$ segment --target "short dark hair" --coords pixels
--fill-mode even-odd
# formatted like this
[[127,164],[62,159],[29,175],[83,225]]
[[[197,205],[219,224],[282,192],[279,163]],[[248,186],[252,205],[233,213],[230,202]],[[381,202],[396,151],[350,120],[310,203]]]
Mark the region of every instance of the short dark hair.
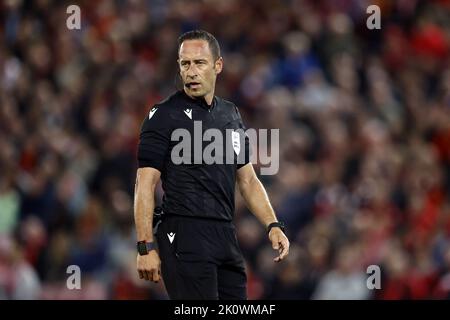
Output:
[[207,42],[212,54],[214,61],[218,59],[220,56],[220,47],[218,42],[216,38],[210,33],[206,31],[202,30],[193,30],[185,33],[181,35],[178,39],[178,53],[179,51],[182,43],[187,40],[204,40]]

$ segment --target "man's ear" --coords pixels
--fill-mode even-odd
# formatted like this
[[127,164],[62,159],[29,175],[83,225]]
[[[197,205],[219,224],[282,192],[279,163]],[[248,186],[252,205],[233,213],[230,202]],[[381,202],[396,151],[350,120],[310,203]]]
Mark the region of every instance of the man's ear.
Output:
[[215,73],[217,74],[221,73],[221,72],[223,68],[223,59],[224,58],[220,57],[215,61],[215,67],[214,65]]

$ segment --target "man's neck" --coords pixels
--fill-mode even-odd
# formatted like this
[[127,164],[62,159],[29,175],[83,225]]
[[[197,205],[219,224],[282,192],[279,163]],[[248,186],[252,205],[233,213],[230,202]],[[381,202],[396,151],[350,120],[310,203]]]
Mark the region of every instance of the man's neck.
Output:
[[[214,94],[214,90],[203,97],[202,99],[204,99],[208,106],[211,106],[213,100]],[[191,96],[185,89],[183,89],[187,96],[188,95],[190,98],[195,99],[199,99],[199,98]]]

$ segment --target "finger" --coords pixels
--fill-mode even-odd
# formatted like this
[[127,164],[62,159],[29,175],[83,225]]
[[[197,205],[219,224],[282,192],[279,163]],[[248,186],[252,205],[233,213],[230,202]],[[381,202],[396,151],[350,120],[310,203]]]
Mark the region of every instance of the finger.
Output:
[[150,280],[156,283],[159,282],[160,278],[160,272],[159,268],[155,268],[153,269],[149,272],[150,276]]
[[149,280],[149,276],[148,271],[144,270],[143,273],[144,278],[147,282]]
[[156,283],[159,282],[160,278],[159,271],[158,269],[154,269],[153,272],[153,278],[152,276],[153,280],[152,281]]
[[159,266],[158,271],[158,275],[160,281],[162,278],[161,273],[161,269]]
[[281,260],[285,258],[288,255],[289,251],[289,242],[285,239],[284,239],[281,244],[282,248],[282,252],[280,254],[280,258]]
[[277,255],[274,259],[274,262],[278,262],[281,261],[280,256],[282,251],[282,247],[280,242],[278,245],[279,249],[278,247],[278,254],[279,252],[278,257]]
[[149,272],[148,270],[149,277],[149,280],[153,282],[154,280],[154,270],[156,270],[152,268]]
[[279,243],[278,238],[274,239],[272,241],[272,246],[274,250],[279,250]]
[[288,254],[289,250],[289,243],[285,238],[284,240],[282,239],[279,243],[279,256],[278,256],[275,258],[274,259],[275,262],[279,262],[284,259],[284,257]]
[[142,279],[144,278],[143,272],[140,270],[138,270],[139,278]]
[[149,281],[153,281],[151,282],[155,281],[153,279],[153,269],[151,269],[151,270],[146,273],[148,273]]

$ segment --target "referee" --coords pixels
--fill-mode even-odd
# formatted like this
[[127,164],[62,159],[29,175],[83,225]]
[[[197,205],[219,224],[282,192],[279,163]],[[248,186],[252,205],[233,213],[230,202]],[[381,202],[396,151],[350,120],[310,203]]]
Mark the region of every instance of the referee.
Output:
[[[235,162],[209,163],[194,161],[194,151],[188,149],[182,158],[192,156],[192,161],[174,164],[173,149],[179,141],[173,141],[172,133],[177,129],[184,129],[195,136],[194,122],[201,122],[203,132],[208,129],[217,129],[225,136],[231,130],[245,129],[238,109],[233,103],[214,95],[216,79],[223,67],[219,44],[213,35],[205,31],[195,30],[183,34],[178,40],[178,58],[179,70],[183,83],[183,90],[174,93],[161,102],[152,107],[142,125],[138,150],[138,166],[135,190],[134,214],[138,241],[137,269],[141,279],[159,282],[161,274],[170,299],[246,299],[246,276],[243,256],[237,241],[235,228],[232,222],[234,214],[235,188],[236,182],[249,209],[267,229],[272,246],[279,254],[273,261],[281,261],[289,253],[289,242],[284,233],[284,226],[277,219],[263,186],[257,177],[249,158],[249,141],[245,134],[240,134],[237,141],[224,139],[222,147],[226,150],[234,148],[236,143],[242,147],[234,151]],[[155,204],[155,188],[161,178],[164,191],[162,220],[154,237],[153,223]]]

